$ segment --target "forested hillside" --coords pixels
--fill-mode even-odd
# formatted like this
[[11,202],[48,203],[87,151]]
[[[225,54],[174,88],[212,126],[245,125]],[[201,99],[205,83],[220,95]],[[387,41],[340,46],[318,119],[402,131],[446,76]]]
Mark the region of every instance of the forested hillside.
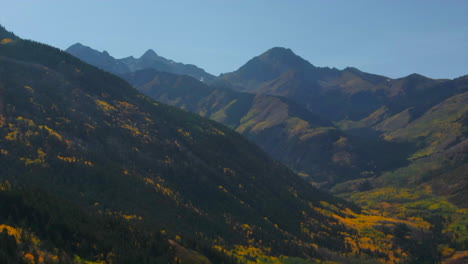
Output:
[[[2,257],[10,262],[21,261],[32,263],[100,263],[139,262],[225,263],[248,262],[311,263],[322,260],[370,262],[375,261],[429,263],[439,258],[436,248],[439,239],[425,221],[414,222],[363,212],[355,205],[316,189],[235,132],[220,124],[151,100],[117,77],[85,63],[64,52],[46,45],[20,39],[2,29],[0,35],[0,160],[3,201],[12,200],[4,207]],[[108,227],[114,231],[98,237],[97,228],[103,233]],[[435,254],[427,255],[423,248],[432,248]],[[127,248],[139,249],[128,255]]]
[[221,75],[209,86],[191,78],[147,69],[122,76],[142,92],[154,99],[198,114],[228,125],[260,146],[277,160],[281,161],[316,185],[357,203],[371,212],[415,223],[426,223],[433,231],[439,230],[438,250],[443,258],[457,258],[466,253],[467,246],[466,175],[466,139],[467,123],[466,92],[468,88],[466,76],[451,80],[435,80],[416,74],[397,79],[365,73],[353,68],[341,70],[315,67],[286,48],[274,48],[250,61],[235,72]]

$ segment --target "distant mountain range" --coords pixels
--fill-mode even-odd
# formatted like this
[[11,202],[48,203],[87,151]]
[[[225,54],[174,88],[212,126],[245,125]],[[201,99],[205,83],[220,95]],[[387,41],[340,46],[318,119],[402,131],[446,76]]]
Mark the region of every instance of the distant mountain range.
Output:
[[[450,97],[465,92],[467,86],[465,77],[454,80],[435,80],[415,74],[399,79],[391,79],[387,77],[365,73],[353,68],[347,68],[343,70],[316,67],[295,54],[291,50],[283,48],[273,48],[248,62],[233,73],[223,74],[207,85],[190,78],[147,69],[121,75],[142,92],[159,101],[180,107],[225,124],[254,141],[275,158],[283,162],[302,175],[307,176],[318,184],[328,186],[348,180],[378,175],[387,170],[395,169],[409,163],[408,158],[415,153],[422,143],[416,140],[389,140],[381,135],[407,126],[433,107]],[[461,142],[464,137],[454,137]]]
[[123,74],[149,68],[155,69],[161,71],[192,76],[201,81],[212,81],[215,77],[194,65],[179,63],[164,58],[158,55],[151,48],[147,51],[139,58],[135,58],[132,56],[120,59],[116,59],[110,55],[107,51],[100,52],[78,43],[76,43],[68,48],[66,51],[71,54],[87,62],[100,68],[115,74]]

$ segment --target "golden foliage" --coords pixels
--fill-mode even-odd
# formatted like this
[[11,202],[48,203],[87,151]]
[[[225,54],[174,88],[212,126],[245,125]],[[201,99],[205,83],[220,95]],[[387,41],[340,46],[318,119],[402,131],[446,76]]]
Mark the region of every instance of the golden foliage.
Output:
[[228,176],[235,176],[236,174],[237,173],[233,170],[229,168],[223,168],[223,173]]
[[220,186],[217,187],[222,191],[226,193],[228,192],[225,188],[225,187],[220,185]]
[[78,162],[79,160],[78,158],[74,157],[66,157],[59,155],[57,155],[57,158],[63,161],[70,163]]
[[117,107],[120,109],[126,109],[128,111],[135,112],[139,110],[138,107],[134,106],[134,105],[127,102],[121,101],[117,101],[116,104],[117,102]]
[[152,186],[158,191],[166,196],[171,198],[175,200],[179,200],[178,195],[172,190],[168,188],[163,185],[164,181],[162,178],[158,177],[155,179],[159,182],[157,182],[152,179],[148,178],[144,178],[145,183],[150,185]]
[[126,214],[122,215],[123,218],[127,220],[142,220],[143,218],[143,217],[136,215],[124,215]]
[[141,133],[137,127],[129,125],[130,124],[123,124],[122,127],[123,128],[130,130],[134,136],[142,135],[141,134]]
[[14,124],[10,123],[8,123],[10,132],[5,136],[6,141],[7,140],[12,141],[18,140],[17,139],[20,133],[19,128],[17,128]]
[[178,131],[180,134],[186,137],[189,137],[190,136],[190,132],[186,131],[185,131],[181,128],[179,128]]
[[467,263],[468,259],[468,250],[464,250],[466,251],[458,251],[453,254],[450,258],[445,260],[443,263],[449,264],[462,263]]
[[41,165],[42,167],[46,167],[47,165],[47,164],[45,159],[47,155],[40,147],[37,151],[37,156],[35,159],[27,158],[24,157],[19,159],[22,160],[25,164],[26,166],[31,165]]
[[36,263],[35,261],[35,257],[30,253],[26,253],[24,256],[25,261],[27,261],[29,263]]
[[224,132],[216,128],[212,128],[212,134],[215,135],[220,135],[224,136],[225,134]]
[[9,38],[6,38],[2,39],[0,43],[2,44],[6,44],[14,42],[14,40]]
[[[11,190],[11,183],[8,181],[3,181],[5,182],[0,182],[0,190],[3,191]],[[3,230],[1,229],[0,229],[1,232]]]
[[29,119],[28,119],[20,116],[16,118],[19,122],[23,123],[31,127],[35,127],[36,126],[33,120]]
[[4,231],[2,230],[7,230],[7,232],[10,236],[14,236],[17,242],[21,242],[20,241],[22,234],[22,230],[19,228],[15,228],[15,227],[3,224],[0,224],[0,232]]
[[338,220],[341,224],[357,231],[357,234],[353,235],[348,234],[344,241],[355,255],[360,254],[362,250],[367,250],[378,253],[382,256],[379,260],[383,263],[400,263],[405,261],[409,257],[404,248],[400,248],[395,244],[393,235],[384,233],[379,227],[385,227],[392,228],[399,224],[403,224],[414,228],[427,230],[430,226],[427,222],[423,221],[407,220],[400,219],[378,215],[377,211],[366,212],[368,214],[359,214],[354,212],[349,209],[341,210],[325,202],[321,202],[322,207],[313,207],[313,209]]
[[105,112],[116,111],[117,109],[113,106],[111,105],[107,102],[102,100],[96,99],[96,101],[95,101],[98,107]]
[[41,124],[39,127],[39,128],[45,130],[50,134],[48,135],[51,135],[55,137],[61,141],[63,140],[63,139],[62,135],[61,135],[55,131],[51,128],[46,125],[42,126]]
[[29,91],[34,92],[34,89],[30,86],[26,85],[25,87],[24,85],[24,89],[28,90]]

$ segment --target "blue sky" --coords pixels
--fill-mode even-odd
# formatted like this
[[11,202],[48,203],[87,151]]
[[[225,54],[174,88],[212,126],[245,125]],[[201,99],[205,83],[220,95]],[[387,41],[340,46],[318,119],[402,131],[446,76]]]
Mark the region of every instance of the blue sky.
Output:
[[101,51],[106,50],[115,57],[140,56],[145,50],[152,48],[160,55],[176,61],[195,64],[214,74],[235,70],[251,58],[275,46],[287,47],[315,65],[342,68],[352,65],[364,71],[385,75],[393,78],[402,77],[415,72],[434,78],[454,78],[468,73],[468,1],[458,0],[402,0],[361,0],[308,0],[174,0],[170,1],[144,0],[13,0],[1,0],[0,24],[24,38],[32,39],[64,49],[78,41]]

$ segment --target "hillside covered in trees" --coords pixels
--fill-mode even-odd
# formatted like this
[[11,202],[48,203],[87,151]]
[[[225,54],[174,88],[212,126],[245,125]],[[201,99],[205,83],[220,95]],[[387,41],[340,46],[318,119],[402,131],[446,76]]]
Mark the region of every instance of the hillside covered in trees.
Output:
[[370,212],[416,223],[424,223],[433,228],[439,226],[441,235],[446,237],[439,241],[438,251],[445,258],[456,257],[467,253],[467,217],[466,144],[467,118],[466,95],[468,87],[467,75],[452,80],[444,79],[437,80],[414,74],[398,79],[362,72],[350,67],[342,70],[316,67],[287,49],[273,48],[249,61],[237,71],[222,75],[208,84],[200,82],[188,76],[178,75],[149,68],[120,75],[143,93],[154,99],[210,118],[231,127],[257,144],[267,153],[316,185],[358,204]]

